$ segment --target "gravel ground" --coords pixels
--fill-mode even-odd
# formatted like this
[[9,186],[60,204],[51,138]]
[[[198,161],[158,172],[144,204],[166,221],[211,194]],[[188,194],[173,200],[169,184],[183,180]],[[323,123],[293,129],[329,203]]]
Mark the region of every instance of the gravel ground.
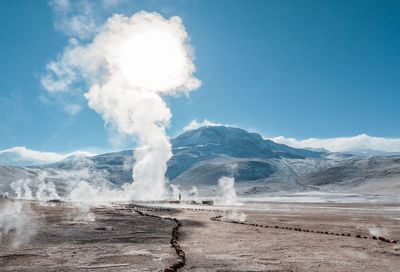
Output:
[[171,231],[175,224],[167,220],[142,216],[129,210],[120,210],[116,207],[102,207],[88,210],[65,203],[52,206],[43,206],[38,203],[25,203],[24,208],[28,209],[31,204],[31,221],[24,231],[36,229],[35,233],[29,241],[25,241],[17,247],[13,247],[16,237],[17,231],[11,230],[7,235],[3,235],[3,239],[0,245],[0,271],[159,271],[162,267],[167,267],[175,261],[175,253],[170,247]]
[[[167,217],[176,217],[183,223],[179,231],[179,242],[186,255],[186,265],[178,271],[370,271],[400,271],[400,243],[394,244],[371,239],[356,238],[357,235],[370,237],[377,233],[389,239],[400,240],[400,205],[360,204],[335,204],[273,203],[264,204],[248,203],[238,208],[230,207],[218,207],[219,211],[186,209],[166,211],[158,210],[146,210],[146,213]],[[175,251],[170,247],[171,231],[175,225],[173,221],[155,217],[143,216],[133,211],[133,206],[117,205],[87,209],[66,203],[46,205],[35,202],[23,202],[23,215],[29,216],[30,223],[20,228],[27,233],[31,230],[30,236],[20,240],[19,246],[14,243],[21,233],[17,226],[6,234],[3,221],[2,239],[0,245],[0,271],[161,271],[177,261]],[[210,220],[211,217],[224,215],[223,209],[246,214],[246,224],[266,225],[270,228],[241,224],[235,224]],[[325,232],[319,233],[289,230],[284,228],[299,228],[303,230]],[[350,234],[352,236],[337,236],[336,233]],[[4,200],[0,205],[0,210],[7,205]]]
[[[400,228],[398,219],[393,219],[400,211],[399,206],[344,204],[339,205],[325,204],[275,204],[271,203],[268,210],[247,210],[244,206],[237,213],[243,212],[247,215],[245,223],[269,226],[269,228],[223,222],[211,221],[207,219],[211,216],[221,215],[221,213],[213,212],[184,211],[180,216],[183,224],[184,238],[180,243],[187,254],[187,264],[182,271],[364,271],[400,271],[400,245],[370,239],[356,238],[357,234],[372,237],[370,231],[383,232],[387,238],[400,240]],[[189,222],[194,219],[203,223],[196,225],[185,224],[185,218]],[[304,232],[303,230],[325,232],[321,233]],[[295,231],[294,228],[301,228],[303,231]],[[342,232],[351,236],[341,236]],[[326,232],[335,234],[324,234]]]

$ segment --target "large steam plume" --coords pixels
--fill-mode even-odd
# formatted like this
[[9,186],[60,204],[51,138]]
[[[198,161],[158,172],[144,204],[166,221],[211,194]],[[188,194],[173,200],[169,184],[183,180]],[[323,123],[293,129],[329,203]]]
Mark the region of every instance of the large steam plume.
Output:
[[85,95],[91,108],[101,115],[107,124],[115,128],[122,134],[131,135],[139,145],[134,155],[135,161],[133,172],[134,183],[125,186],[124,196],[129,199],[159,199],[163,196],[165,188],[165,174],[167,167],[167,162],[172,155],[170,142],[165,130],[169,124],[172,114],[162,97],[169,95],[186,94],[200,86],[200,81],[193,76],[195,68],[190,47],[187,42],[188,36],[180,18],[175,16],[167,19],[156,13],[150,13],[141,11],[128,18],[117,14],[107,20],[93,40],[88,43],[84,44],[75,39],[71,39],[69,44],[64,50],[63,54],[55,61],[47,65],[48,72],[42,79],[43,86],[50,92],[66,91],[72,89],[75,83],[82,81],[86,83],[89,90]]

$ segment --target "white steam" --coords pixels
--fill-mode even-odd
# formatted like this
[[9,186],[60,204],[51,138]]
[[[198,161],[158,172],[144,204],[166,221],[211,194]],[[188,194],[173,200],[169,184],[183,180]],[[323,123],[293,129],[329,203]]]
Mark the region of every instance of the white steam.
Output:
[[179,199],[181,194],[181,190],[180,190],[178,185],[170,184],[170,186],[172,190],[172,198],[176,200],[178,200]]
[[79,43],[76,39],[72,39],[58,60],[47,65],[48,74],[42,78],[42,84],[49,92],[66,91],[75,83],[83,80],[88,86],[89,90],[85,95],[91,108],[101,115],[107,124],[117,129],[121,134],[130,135],[135,139],[139,146],[134,155],[135,161],[133,168],[133,183],[124,186],[123,197],[127,199],[148,200],[161,198],[165,196],[165,174],[167,167],[167,162],[172,156],[171,145],[165,130],[169,123],[172,115],[163,97],[169,95],[187,94],[200,86],[200,81],[193,76],[195,69],[190,47],[187,43],[188,36],[180,18],[175,16],[167,19],[156,13],[149,13],[141,11],[128,18],[117,14],[108,19],[91,42],[84,44]]
[[[228,205],[237,206],[240,204],[237,200],[237,196],[235,186],[235,179],[232,177],[221,177],[218,181],[221,193],[220,198],[220,204]],[[223,221],[232,222],[244,222],[246,218],[246,214],[242,212],[237,211],[237,210],[238,209],[234,208],[231,210],[227,210],[222,218]],[[236,167],[231,169],[233,172]]]
[[222,217],[222,221],[231,222],[243,222],[245,221],[247,216],[245,213],[236,211],[237,210],[234,210],[230,211],[226,211],[225,215]]
[[[237,200],[237,195],[235,187],[235,181],[234,177],[233,177],[237,170],[238,164],[232,164],[228,165],[228,169],[231,173],[231,177],[226,177],[228,176],[221,177],[218,181],[220,191],[220,195],[219,204],[237,206],[241,204]],[[246,218],[246,214],[242,212],[237,211],[237,208],[233,208],[232,210],[227,210],[222,218],[223,221],[234,222],[244,222]]]
[[36,227],[36,223],[33,217],[34,214],[29,205],[31,204],[14,201],[7,201],[3,207],[0,211],[0,243],[9,245],[12,247],[17,247],[21,244],[29,241],[31,237],[35,235],[37,231]]
[[383,227],[378,227],[374,226],[369,228],[368,229],[368,230],[371,235],[379,237],[379,236],[386,237],[387,237],[388,233],[388,230],[387,229]]
[[9,186],[14,190],[14,194],[17,199],[22,199],[31,200],[35,199],[38,200],[47,201],[53,199],[60,199],[60,198],[57,192],[56,187],[54,183],[49,181],[46,181],[47,175],[46,171],[41,171],[37,177],[33,178],[27,178],[18,180],[14,182]]
[[192,186],[192,188],[188,193],[188,198],[192,199],[194,201],[198,201],[199,193],[198,189],[194,186]]
[[235,179],[232,177],[222,177],[218,180],[219,188],[221,193],[220,196],[222,204],[229,205],[237,205],[237,196],[235,186]]

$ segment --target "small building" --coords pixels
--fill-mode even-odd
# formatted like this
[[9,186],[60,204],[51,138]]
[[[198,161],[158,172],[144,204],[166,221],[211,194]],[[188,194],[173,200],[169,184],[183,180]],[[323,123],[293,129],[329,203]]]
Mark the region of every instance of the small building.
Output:
[[202,200],[201,203],[202,205],[206,205],[213,206],[213,200]]

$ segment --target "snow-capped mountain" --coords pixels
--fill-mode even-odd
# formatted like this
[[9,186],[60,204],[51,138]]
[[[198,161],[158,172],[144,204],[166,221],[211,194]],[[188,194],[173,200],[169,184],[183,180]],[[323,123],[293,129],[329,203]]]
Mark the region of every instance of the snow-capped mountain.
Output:
[[[375,177],[380,176],[384,177],[386,171],[380,171],[384,165],[391,164],[391,169],[397,169],[398,160],[384,160],[385,157],[375,157],[376,161],[382,163],[371,163],[373,158],[358,158],[350,154],[330,153],[323,150],[316,151],[304,149],[297,149],[262,138],[259,134],[251,133],[241,129],[223,126],[208,126],[186,132],[171,140],[173,151],[173,156],[168,163],[168,169],[166,174],[170,184],[174,184],[184,188],[195,186],[199,188],[213,188],[217,186],[219,178],[223,176],[234,176],[239,194],[247,195],[277,191],[293,191],[325,188],[327,184],[337,184],[338,178],[355,177],[363,173],[357,181],[360,184],[368,180],[372,173],[376,173]],[[80,157],[51,164],[39,166],[21,167],[0,166],[0,191],[11,191],[10,184],[15,180],[24,178],[35,179],[40,175],[42,179],[54,182],[60,191],[64,190],[69,184],[77,180],[83,180],[93,183],[107,184],[108,187],[118,187],[125,183],[132,182],[133,149],[89,157]],[[390,177],[400,176],[400,172],[391,172]],[[355,162],[359,162],[359,167],[352,167]]]
[[[293,159],[316,158],[320,158],[325,153],[292,148],[282,144],[277,144],[270,140],[264,140],[259,134],[251,133],[241,129],[223,126],[209,126],[186,132],[171,140],[174,155],[169,162],[169,167],[166,175],[171,179],[174,179],[184,172],[198,163],[216,159],[229,158],[236,158],[263,159],[265,160],[270,159],[289,158]],[[261,170],[262,165],[258,164]]]

